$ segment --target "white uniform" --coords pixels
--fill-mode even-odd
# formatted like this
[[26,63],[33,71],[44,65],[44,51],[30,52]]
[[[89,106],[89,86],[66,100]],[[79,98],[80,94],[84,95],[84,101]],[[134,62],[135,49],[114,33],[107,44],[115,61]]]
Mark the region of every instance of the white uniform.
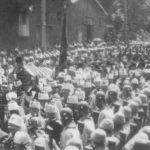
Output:
[[81,136],[83,143],[84,146],[88,144],[91,137],[91,133],[95,130],[95,125],[93,120],[92,117],[84,117],[79,120],[84,123],[84,125],[83,132]]
[[49,138],[48,135],[43,132],[42,132],[38,134],[37,138],[33,141],[33,145],[32,146],[33,150],[35,150],[37,148],[41,148],[41,150],[50,150],[49,142]]
[[62,149],[63,150],[65,149],[63,148],[65,148],[68,141],[69,140],[74,137],[75,138],[80,138],[80,134],[77,126],[75,123],[71,123],[66,127],[64,128],[62,132],[60,141],[60,145]]
[[113,118],[114,113],[112,108],[108,107],[107,107],[102,111],[100,112],[98,120],[98,126],[102,121],[103,119],[108,118]]
[[15,134],[13,139],[15,144],[22,145],[27,149],[25,150],[31,150],[32,146],[31,148],[31,140],[27,132],[21,131],[17,131]]

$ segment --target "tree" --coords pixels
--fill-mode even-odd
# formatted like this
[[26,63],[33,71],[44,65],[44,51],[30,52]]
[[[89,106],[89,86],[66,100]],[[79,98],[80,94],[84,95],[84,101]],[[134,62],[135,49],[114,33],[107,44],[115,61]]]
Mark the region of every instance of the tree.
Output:
[[[147,0],[126,0],[127,2],[127,19],[128,35],[129,39],[135,39],[137,34],[138,34],[140,30],[148,31],[150,24],[149,13],[150,15],[149,9],[150,11],[150,5],[147,4]],[[111,17],[111,19],[112,21],[117,34],[122,34],[122,40],[124,37],[124,32],[123,32],[125,28],[124,29],[125,19],[125,0],[114,0],[112,8]]]

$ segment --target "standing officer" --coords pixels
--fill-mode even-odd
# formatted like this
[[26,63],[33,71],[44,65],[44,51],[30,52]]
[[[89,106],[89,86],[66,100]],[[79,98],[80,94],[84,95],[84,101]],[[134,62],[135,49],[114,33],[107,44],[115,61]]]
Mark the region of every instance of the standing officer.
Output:
[[16,66],[13,72],[14,75],[16,75],[16,78],[22,82],[22,90],[27,92],[29,88],[33,86],[34,84],[34,75],[28,68],[24,66],[22,57],[20,56],[19,55],[16,59]]

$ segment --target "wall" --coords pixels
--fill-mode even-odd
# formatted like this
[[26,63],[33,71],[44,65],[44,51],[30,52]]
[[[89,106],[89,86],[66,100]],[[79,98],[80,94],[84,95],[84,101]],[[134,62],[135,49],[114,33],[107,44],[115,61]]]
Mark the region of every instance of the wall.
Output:
[[[27,37],[23,38],[18,36],[18,9],[15,0],[0,0],[0,48],[13,48],[17,47],[22,48],[32,48],[33,46],[37,46],[41,44],[40,42],[41,32],[41,0],[32,0],[33,4],[33,11],[29,12],[30,28],[30,37]],[[67,17],[68,38],[68,42],[71,43],[74,41],[78,41],[78,37],[79,31],[82,32],[84,42],[86,39],[85,25],[84,21],[86,17],[91,17],[94,19],[93,32],[93,37],[101,37],[103,36],[104,26],[105,25],[104,21],[105,17],[103,13],[97,6],[94,0],[81,0],[68,8]],[[57,43],[60,39],[61,35],[62,17],[63,12],[62,5],[63,7],[62,0],[47,0],[47,15],[46,13],[47,19],[47,43],[48,47],[52,46]]]
[[103,37],[104,28],[105,24],[104,21],[105,17],[103,12],[99,9],[97,5],[94,1],[95,0],[82,0],[78,2],[71,6],[68,15],[68,27],[69,33],[68,31],[69,42],[76,41],[78,41],[78,33],[79,31],[82,32],[83,36],[83,41],[86,41],[86,29],[85,18],[89,17],[93,19],[93,37]]

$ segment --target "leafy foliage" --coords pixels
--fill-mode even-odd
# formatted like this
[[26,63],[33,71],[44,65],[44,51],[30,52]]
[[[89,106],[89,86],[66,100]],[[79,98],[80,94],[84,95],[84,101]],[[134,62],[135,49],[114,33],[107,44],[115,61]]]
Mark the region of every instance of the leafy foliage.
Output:
[[[140,32],[144,30],[145,31],[150,32],[149,25],[150,27],[150,20],[149,16],[150,12],[150,5],[148,5],[147,0],[126,0],[127,4],[126,6],[127,10],[127,21],[128,33],[129,39],[135,39],[138,33],[139,35],[140,33]],[[125,20],[125,0],[114,0],[110,14],[111,17],[110,18],[113,23],[115,29],[117,34],[121,34],[122,39],[124,34],[123,35]]]

